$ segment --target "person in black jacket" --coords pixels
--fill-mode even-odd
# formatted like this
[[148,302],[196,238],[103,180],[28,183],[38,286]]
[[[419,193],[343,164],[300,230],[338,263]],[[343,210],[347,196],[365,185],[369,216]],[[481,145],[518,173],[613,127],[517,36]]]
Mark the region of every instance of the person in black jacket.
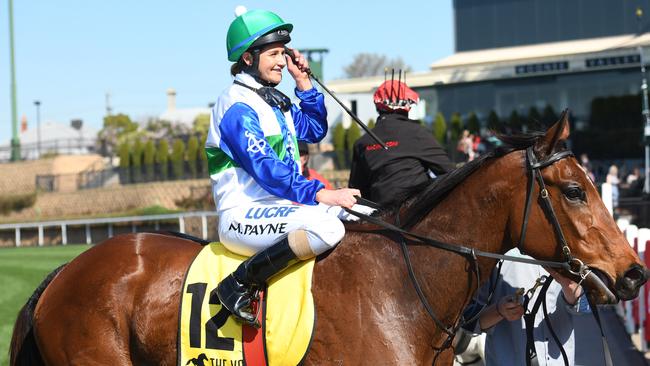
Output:
[[374,102],[379,114],[376,125],[372,130],[388,147],[388,151],[384,149],[366,134],[356,141],[353,150],[353,156],[349,182],[349,187],[359,189],[364,198],[374,201],[386,208],[395,208],[417,190],[427,185],[434,177],[448,172],[455,168],[443,149],[436,140],[431,132],[420,125],[419,121],[408,119],[408,112],[419,100],[418,94],[401,81],[389,80],[380,85],[374,95]]

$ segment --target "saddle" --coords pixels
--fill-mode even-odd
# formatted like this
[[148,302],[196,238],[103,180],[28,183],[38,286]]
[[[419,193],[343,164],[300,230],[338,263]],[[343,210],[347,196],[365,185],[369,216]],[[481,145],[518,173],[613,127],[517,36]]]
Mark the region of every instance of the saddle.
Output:
[[309,347],[314,328],[315,312],[311,288],[312,273],[314,260],[302,261],[269,280],[268,286],[260,290],[260,302],[258,306],[258,319],[261,325],[259,329],[238,323],[226,309],[221,306],[215,290],[221,279],[227,276],[246,258],[230,252],[221,243],[211,243],[203,248],[196,257],[188,270],[183,286],[179,322],[178,348],[177,365],[236,365],[293,366],[301,363]]

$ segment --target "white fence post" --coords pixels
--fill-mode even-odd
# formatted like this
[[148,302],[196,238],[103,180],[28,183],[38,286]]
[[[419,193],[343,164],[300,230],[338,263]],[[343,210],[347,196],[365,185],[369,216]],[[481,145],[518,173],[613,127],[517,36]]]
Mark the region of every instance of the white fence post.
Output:
[[207,219],[206,215],[202,215],[201,217],[202,229],[202,238],[205,240],[209,239],[208,238],[207,223]]
[[180,217],[178,218],[179,222],[179,230],[181,233],[185,233],[184,217]]
[[21,240],[20,227],[16,227],[15,230],[15,235],[16,247],[20,247],[21,245]]
[[67,227],[65,223],[63,224],[61,224],[62,242],[63,245],[67,245]]
[[601,196],[602,200],[609,212],[613,215],[613,200],[612,185],[609,183],[602,183],[601,188]]
[[[647,300],[646,287],[645,285],[640,289],[639,302],[639,334],[641,341],[641,350],[646,353],[647,349],[647,345],[645,341],[645,334],[647,330],[644,328],[645,324],[646,314]],[[650,241],[650,229],[646,228],[641,228],[638,232],[637,247],[637,251],[640,259],[642,263],[646,263],[644,259],[645,255],[646,244],[649,239]]]
[[92,244],[91,232],[90,228],[90,224],[86,224],[85,228],[86,234],[86,244]]
[[38,227],[38,246],[43,246],[43,227],[44,226],[40,225]]

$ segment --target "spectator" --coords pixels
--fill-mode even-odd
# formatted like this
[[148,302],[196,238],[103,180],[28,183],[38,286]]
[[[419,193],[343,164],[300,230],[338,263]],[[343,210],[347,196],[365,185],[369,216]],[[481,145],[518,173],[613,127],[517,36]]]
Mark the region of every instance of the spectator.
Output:
[[363,197],[376,202],[385,207],[394,207],[400,204],[421,187],[428,185],[434,176],[446,173],[455,168],[431,132],[422,127],[419,121],[408,119],[408,112],[419,100],[418,94],[401,81],[389,80],[380,85],[374,95],[375,106],[379,115],[376,125],[372,130],[389,147],[386,151],[367,134],[363,136],[354,144],[349,186],[360,190]]
[[309,180],[315,179],[319,181],[324,184],[325,189],[333,189],[333,188],[330,182],[315,170],[308,167],[309,157],[309,151],[308,144],[303,141],[299,141],[298,144],[300,156],[302,175]]
[[[552,270],[548,271],[539,266],[509,261],[505,261],[499,274],[495,270],[490,279],[481,289],[473,306],[477,308],[485,304],[491,287],[496,285],[493,299],[497,299],[496,303],[487,306],[479,318],[477,328],[487,333],[485,348],[486,366],[517,366],[526,364],[526,326],[523,317],[525,310],[531,310],[540,292],[539,287],[528,303],[528,308],[524,310],[521,289],[530,289],[538,278],[551,274],[555,279],[549,286],[545,299],[548,310],[549,320],[568,357],[569,365],[575,365],[575,345],[573,320],[575,316],[591,313],[586,297],[578,284]],[[540,305],[539,311],[534,316],[533,338],[539,366],[565,365],[560,349],[554,341],[547,324],[543,319],[544,315]],[[515,249],[507,254],[524,256]]]
[[639,167],[634,167],[632,172],[626,177],[625,182],[628,186],[630,186],[640,180],[640,171]]
[[612,188],[612,195],[613,207],[618,207],[619,192],[619,188],[620,180],[618,176],[618,167],[615,165],[611,165],[607,174],[605,182],[611,184]]
[[583,152],[580,156],[580,165],[591,180],[591,181],[595,183],[597,181],[587,154]]
[[467,130],[463,130],[462,135],[459,140],[457,146],[457,150],[462,153],[463,157],[463,161],[467,162],[473,160],[474,158],[473,139],[473,135]]

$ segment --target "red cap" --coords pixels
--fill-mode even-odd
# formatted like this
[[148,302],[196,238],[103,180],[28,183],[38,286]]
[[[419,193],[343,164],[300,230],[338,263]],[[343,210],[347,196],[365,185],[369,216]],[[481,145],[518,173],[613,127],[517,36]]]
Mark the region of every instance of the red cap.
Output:
[[373,98],[377,109],[381,111],[387,111],[402,110],[409,111],[412,105],[419,103],[419,95],[402,82],[393,80],[389,80],[381,84],[374,94]]

